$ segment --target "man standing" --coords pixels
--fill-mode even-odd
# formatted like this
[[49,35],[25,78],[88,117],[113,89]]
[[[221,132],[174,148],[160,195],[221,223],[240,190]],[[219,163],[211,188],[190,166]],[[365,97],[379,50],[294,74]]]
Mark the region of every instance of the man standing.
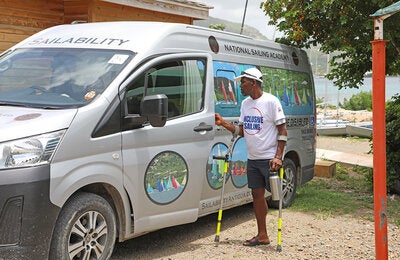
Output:
[[219,114],[215,114],[215,120],[216,124],[224,127],[235,135],[244,136],[248,153],[247,170],[248,186],[252,191],[253,203],[253,207],[257,223],[258,231],[257,235],[243,243],[244,246],[266,245],[270,243],[266,226],[266,219],[268,208],[265,198],[265,188],[269,189],[269,170],[277,171],[282,167],[283,161],[283,154],[287,139],[287,134],[285,117],[279,99],[268,93],[263,92],[262,87],[262,73],[256,68],[248,68],[240,75],[234,79],[240,82],[241,93],[245,96],[250,96],[242,101],[239,121],[239,125],[235,125],[224,120]]

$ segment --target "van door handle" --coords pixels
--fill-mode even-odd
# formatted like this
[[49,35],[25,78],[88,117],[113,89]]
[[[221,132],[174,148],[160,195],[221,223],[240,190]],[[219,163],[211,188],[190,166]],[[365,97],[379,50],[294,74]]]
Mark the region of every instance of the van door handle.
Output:
[[212,125],[208,125],[203,122],[201,123],[193,129],[196,132],[208,131],[212,131],[213,130],[213,126]]

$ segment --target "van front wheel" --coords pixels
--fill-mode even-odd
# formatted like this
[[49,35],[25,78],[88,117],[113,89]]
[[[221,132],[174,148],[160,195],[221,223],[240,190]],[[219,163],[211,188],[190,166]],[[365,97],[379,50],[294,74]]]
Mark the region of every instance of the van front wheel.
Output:
[[[283,179],[282,192],[283,196],[282,205],[283,208],[289,207],[293,202],[295,198],[295,196],[297,185],[297,176],[296,172],[297,172],[295,163],[290,159],[289,158],[285,158],[283,164],[284,172]],[[278,209],[279,207],[279,201],[275,201],[271,199],[268,200],[268,204],[271,208],[275,208]]]
[[62,209],[56,224],[52,239],[49,259],[109,259],[113,251],[116,238],[116,221],[113,209],[105,199],[95,194],[87,193],[78,193],[71,198]]

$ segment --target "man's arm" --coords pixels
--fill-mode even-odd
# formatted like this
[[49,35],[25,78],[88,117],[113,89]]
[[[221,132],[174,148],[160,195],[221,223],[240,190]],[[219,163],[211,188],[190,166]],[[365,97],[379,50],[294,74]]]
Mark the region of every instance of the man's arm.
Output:
[[278,159],[282,159],[284,154],[284,148],[286,144],[287,140],[287,132],[286,125],[285,123],[277,126],[278,130],[278,143],[277,150],[275,156]]
[[271,159],[270,164],[271,169],[275,171],[282,167],[283,163],[284,149],[286,145],[287,139],[287,132],[286,125],[284,122],[283,124],[277,125],[278,131],[278,138],[277,136],[278,142],[277,149],[275,155],[275,157]]
[[222,126],[235,135],[235,131],[238,136],[243,136],[243,126],[241,125],[235,125],[226,121],[217,113],[215,115],[215,121],[216,125],[218,125]]

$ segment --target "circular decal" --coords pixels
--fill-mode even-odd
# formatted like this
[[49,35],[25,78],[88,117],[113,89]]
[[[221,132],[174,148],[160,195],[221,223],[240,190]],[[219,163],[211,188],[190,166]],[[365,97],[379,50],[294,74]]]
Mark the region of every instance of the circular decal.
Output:
[[16,121],[22,121],[34,119],[39,117],[42,115],[39,113],[30,113],[32,114],[27,114],[19,116],[13,119]]
[[215,37],[214,36],[210,36],[208,39],[210,49],[216,54],[218,54],[219,50],[219,45]]
[[230,170],[232,178],[232,181],[235,187],[239,188],[243,187],[248,184],[247,183],[247,155],[248,157],[245,141],[243,137],[240,137],[235,143],[232,153],[231,164],[230,163],[231,170]]
[[222,187],[223,176],[224,170],[224,160],[221,160],[213,159],[213,156],[224,156],[229,148],[223,143],[218,143],[213,146],[213,147],[209,156],[209,158],[207,164],[207,180],[210,186],[214,189],[218,189]]
[[176,200],[183,192],[187,183],[188,173],[188,168],[186,163],[180,155],[171,151],[167,151],[159,154],[152,159],[146,171],[145,178],[145,189],[148,196],[152,201],[158,204],[168,204]]
[[299,59],[296,52],[293,51],[292,53],[292,57],[293,61],[296,66],[299,64]]

